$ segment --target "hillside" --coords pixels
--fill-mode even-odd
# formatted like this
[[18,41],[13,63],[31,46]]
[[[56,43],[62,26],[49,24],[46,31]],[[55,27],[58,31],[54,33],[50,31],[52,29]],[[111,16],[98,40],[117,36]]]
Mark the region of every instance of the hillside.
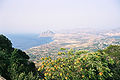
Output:
[[0,35],[0,76],[4,77],[6,80],[38,80],[38,74],[36,70],[35,64],[33,62],[29,61],[29,57],[26,53],[19,49],[13,48],[12,45],[11,41],[6,37],[4,35]]
[[62,48],[58,51],[57,56],[54,60],[53,57],[48,57],[46,56],[38,59],[40,60],[39,67],[36,68],[34,63],[29,60],[29,56],[24,52],[19,49],[13,48],[12,45],[11,41],[9,39],[2,35],[0,35],[0,63],[1,61],[0,68],[0,78],[3,78],[7,80],[57,80],[55,79],[62,80],[119,80],[120,78],[120,53],[119,55],[120,50],[120,46],[118,45],[112,45],[102,50],[98,50],[94,52],[92,52],[84,50],[79,50]]

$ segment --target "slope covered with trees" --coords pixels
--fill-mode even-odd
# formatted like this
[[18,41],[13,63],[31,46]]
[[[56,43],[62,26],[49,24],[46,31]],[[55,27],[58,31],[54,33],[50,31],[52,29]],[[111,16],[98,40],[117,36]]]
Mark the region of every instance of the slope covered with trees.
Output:
[[34,63],[29,61],[29,57],[30,56],[26,55],[26,53],[18,49],[13,48],[12,45],[11,41],[3,35],[0,35],[0,75],[6,79],[9,80],[37,80],[38,78],[37,72],[35,66],[35,64]]

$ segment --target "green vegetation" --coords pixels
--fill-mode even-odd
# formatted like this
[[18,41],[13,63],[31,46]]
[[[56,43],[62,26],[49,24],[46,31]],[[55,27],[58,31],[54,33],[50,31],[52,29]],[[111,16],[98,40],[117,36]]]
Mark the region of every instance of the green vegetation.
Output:
[[37,72],[35,67],[34,63],[29,61],[29,57],[30,56],[26,55],[26,53],[18,49],[12,48],[12,44],[5,36],[1,35],[0,36],[0,75],[6,79],[9,80],[37,80],[38,78]]
[[104,52],[108,53],[108,54],[116,60],[117,59],[118,60],[119,59],[120,61],[120,46],[118,45],[111,45],[105,49],[104,48]]
[[119,80],[120,78],[120,45],[111,45],[102,51],[106,52],[104,53],[110,54],[108,55],[112,57],[112,60],[113,58],[116,63],[115,65],[111,67],[112,72],[113,70],[114,76],[114,77],[118,79]]
[[[45,58],[44,57],[40,59],[42,60],[42,65],[41,65],[38,70],[40,72],[44,74],[44,79],[46,79],[46,80],[51,80],[52,78],[53,80],[58,79],[58,80],[119,80],[120,79],[120,69],[119,70],[118,69],[116,69],[116,66],[117,68],[120,66],[120,63],[119,62],[115,62],[114,59],[111,58],[109,55],[110,55],[103,51],[92,52],[92,53],[87,51],[81,51],[81,50],[77,51],[71,49],[71,50],[67,50],[67,49],[61,48],[64,51],[58,52],[58,55],[61,55],[62,57],[60,57],[55,60],[52,59],[51,57],[45,57]],[[67,57],[63,57],[62,55],[66,55]],[[109,50],[109,47],[108,47]],[[114,47],[113,48],[114,48]]]
[[105,49],[103,50],[99,50],[95,52],[84,51],[82,50],[77,50],[61,48],[60,52],[58,52],[58,58],[54,59],[51,57],[42,57],[40,61],[41,61],[41,65],[39,67],[37,71],[35,65],[35,64],[29,60],[29,56],[24,52],[18,49],[16,49],[12,47],[12,43],[5,36],[1,35],[0,36],[0,75],[6,79],[9,80],[39,80],[43,79],[50,80],[119,80],[120,78],[120,46],[118,45],[111,45]]

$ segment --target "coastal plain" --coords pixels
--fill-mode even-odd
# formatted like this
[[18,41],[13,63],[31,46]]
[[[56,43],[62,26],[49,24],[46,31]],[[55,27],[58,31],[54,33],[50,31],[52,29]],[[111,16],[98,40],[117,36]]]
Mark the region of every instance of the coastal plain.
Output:
[[53,41],[49,43],[34,47],[31,48],[25,51],[30,57],[31,60],[35,63],[36,63],[36,66],[39,66],[41,61],[41,59],[40,61],[41,57],[47,57],[49,56],[53,58],[54,59],[55,59],[60,56],[57,55],[60,50],[60,48],[74,49],[81,50],[96,51],[99,49],[103,49],[110,45],[119,45],[120,43],[120,33],[118,32],[113,32],[109,31],[111,32],[100,32],[96,34],[96,33],[85,32],[69,33],[57,33],[52,36]]

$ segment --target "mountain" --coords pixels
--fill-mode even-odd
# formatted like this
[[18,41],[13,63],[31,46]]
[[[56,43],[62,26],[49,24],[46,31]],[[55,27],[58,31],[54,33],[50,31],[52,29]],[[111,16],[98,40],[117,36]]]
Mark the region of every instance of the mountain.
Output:
[[40,36],[41,37],[52,37],[56,34],[52,31],[48,30],[46,31],[41,33]]

